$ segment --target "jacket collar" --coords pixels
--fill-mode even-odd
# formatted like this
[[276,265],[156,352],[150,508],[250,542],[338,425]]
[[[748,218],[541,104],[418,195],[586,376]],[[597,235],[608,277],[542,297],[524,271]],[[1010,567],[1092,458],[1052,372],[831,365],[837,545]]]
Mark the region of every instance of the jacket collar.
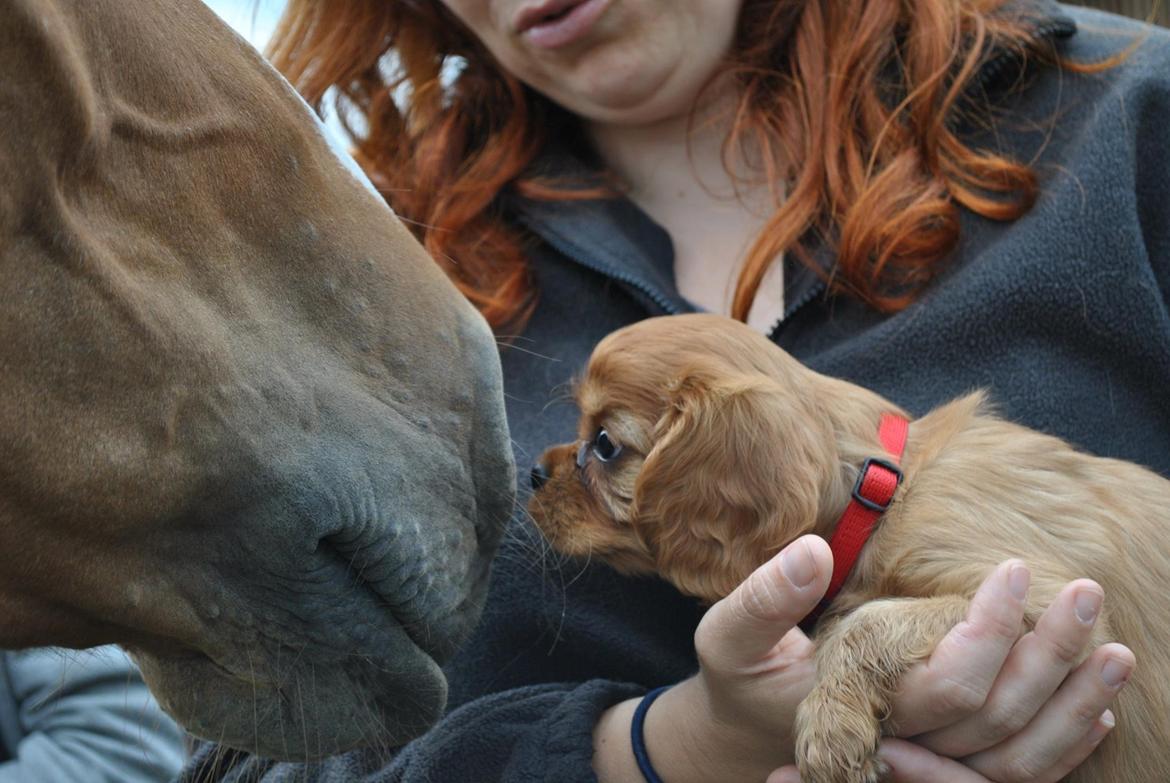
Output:
[[[696,309],[677,291],[673,269],[674,250],[671,238],[665,230],[629,199],[620,197],[580,201],[538,201],[512,197],[507,200],[507,208],[522,225],[568,259],[619,282],[655,314],[678,314]],[[595,179],[595,174],[572,156],[560,153],[555,160],[558,173],[579,182]]]

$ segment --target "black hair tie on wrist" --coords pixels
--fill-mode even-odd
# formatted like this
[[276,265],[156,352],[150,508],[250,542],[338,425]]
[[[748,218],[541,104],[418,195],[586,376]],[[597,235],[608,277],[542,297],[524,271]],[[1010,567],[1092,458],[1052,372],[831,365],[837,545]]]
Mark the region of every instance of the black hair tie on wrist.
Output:
[[664,783],[654,769],[649,759],[645,745],[644,732],[644,721],[649,708],[655,699],[671,686],[662,686],[649,691],[643,698],[635,710],[631,725],[631,740],[634,757],[646,783]]

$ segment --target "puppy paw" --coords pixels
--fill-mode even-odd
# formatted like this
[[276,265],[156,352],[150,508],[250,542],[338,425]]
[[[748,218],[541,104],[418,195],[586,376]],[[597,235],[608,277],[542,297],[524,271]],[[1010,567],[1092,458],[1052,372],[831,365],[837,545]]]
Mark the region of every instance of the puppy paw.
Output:
[[796,725],[796,755],[802,783],[880,783],[889,771],[887,766],[876,756],[881,737],[881,723],[865,709],[857,709],[843,701],[833,701],[815,689],[798,709]]

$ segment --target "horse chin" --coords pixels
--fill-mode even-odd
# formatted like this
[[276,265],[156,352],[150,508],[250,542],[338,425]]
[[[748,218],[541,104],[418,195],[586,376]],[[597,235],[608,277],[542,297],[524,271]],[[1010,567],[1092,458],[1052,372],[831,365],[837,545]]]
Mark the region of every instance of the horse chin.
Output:
[[[142,651],[134,655],[146,681],[162,707],[196,737],[276,760],[312,761],[359,747],[390,749],[406,743],[423,733],[441,717],[447,698],[447,680],[436,661],[398,628],[375,661],[362,654],[340,659],[335,656],[316,657],[289,647],[276,652],[278,660],[254,661],[255,668],[240,670],[238,660],[229,667],[201,653],[156,656]],[[273,677],[259,676],[260,670],[276,673]]]

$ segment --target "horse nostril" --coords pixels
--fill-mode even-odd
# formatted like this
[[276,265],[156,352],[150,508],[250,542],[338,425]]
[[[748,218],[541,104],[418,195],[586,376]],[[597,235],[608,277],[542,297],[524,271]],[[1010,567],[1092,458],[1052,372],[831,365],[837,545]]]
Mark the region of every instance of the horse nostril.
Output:
[[538,490],[549,480],[550,476],[545,466],[542,462],[538,462],[532,467],[530,475],[531,485],[534,490]]

